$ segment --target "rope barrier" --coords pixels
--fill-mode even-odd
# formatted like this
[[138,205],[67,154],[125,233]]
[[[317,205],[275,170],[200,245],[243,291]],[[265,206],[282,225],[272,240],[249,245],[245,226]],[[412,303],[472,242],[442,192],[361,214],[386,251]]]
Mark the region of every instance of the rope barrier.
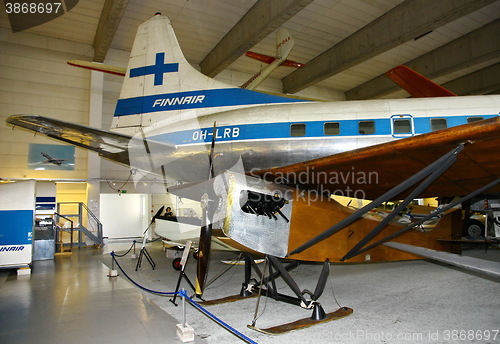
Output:
[[119,255],[115,253],[113,254],[117,257],[125,257],[132,249],[136,243],[136,241],[134,240],[131,246],[127,252],[121,255]]
[[186,298],[190,304],[216,323],[230,332],[247,343],[252,344],[259,344],[235,329],[230,326],[226,323],[221,320],[201,306],[187,295],[185,290],[180,290],[179,295]]
[[136,282],[129,276],[126,273],[118,262],[115,257],[114,251],[110,253],[114,261],[117,265],[120,270],[128,280],[141,289],[153,294],[164,295],[175,295],[179,293],[173,292],[165,292],[155,291],[142,286]]
[[[185,299],[195,308],[210,319],[234,335],[247,343],[252,344],[258,344],[258,343],[249,338],[226,323],[208,311],[187,295],[187,293],[183,288],[178,292],[163,292],[152,290],[148,288],[142,286],[133,280],[124,270],[121,266],[116,259],[117,255],[116,255],[113,250],[110,254],[113,260],[117,265],[120,270],[127,279],[139,288],[152,294],[169,296],[178,295]],[[120,257],[125,256],[130,250],[125,254]]]

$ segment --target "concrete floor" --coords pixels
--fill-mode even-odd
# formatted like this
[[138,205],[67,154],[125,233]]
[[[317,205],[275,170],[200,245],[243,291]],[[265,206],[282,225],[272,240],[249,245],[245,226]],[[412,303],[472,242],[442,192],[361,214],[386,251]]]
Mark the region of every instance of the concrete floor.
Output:
[[[208,310],[257,343],[308,343],[500,343],[500,282],[454,268],[423,260],[416,261],[370,264],[332,264],[329,282],[320,300],[326,312],[332,312],[339,308],[336,299],[340,305],[354,308],[354,313],[346,318],[318,325],[302,330],[276,336],[269,336],[247,328],[254,316],[256,298],[208,307]],[[135,272],[135,260],[126,257],[117,259],[133,279],[153,290],[168,291],[174,289],[178,274],[171,269],[171,259],[167,259],[157,244],[148,249],[157,264],[155,271],[145,261],[139,271]],[[263,298],[260,303],[259,317],[255,326],[263,328],[286,323],[310,316],[311,312],[292,305],[277,302],[271,299]],[[192,307],[188,307],[188,321],[194,328],[196,333],[210,343],[238,343],[238,339],[215,324]],[[203,295],[207,300],[239,293],[244,274],[243,266],[232,268],[209,286]],[[302,264],[292,274],[302,289],[314,290],[322,266],[314,264]],[[208,281],[229,267],[220,263],[221,259],[233,258],[236,254],[225,252],[213,252]],[[465,250],[466,255],[500,262],[500,250],[490,249],[486,254],[484,250]],[[174,315],[180,311],[169,302],[169,298],[151,295],[151,299],[167,312]],[[280,279],[277,286],[282,293],[291,294],[285,283]],[[188,275],[194,279],[195,263],[191,260],[187,268]],[[464,333],[468,336],[463,340],[456,336]],[[181,285],[188,289],[187,282]]]
[[[254,341],[260,343],[451,343],[500,343],[500,284],[496,281],[443,265],[422,260],[379,264],[331,265],[330,279],[320,300],[327,313],[336,310],[339,305],[354,308],[354,313],[346,318],[276,336],[269,336],[247,328],[254,316],[256,298],[231,303],[207,307],[209,311]],[[181,307],[176,307],[165,297],[144,292],[127,282],[121,273],[119,278],[107,278],[108,269],[102,263],[110,267],[111,259],[109,251],[124,252],[131,244],[109,244],[103,251],[85,249],[69,258],[57,258],[53,261],[35,262],[31,277],[19,277],[7,271],[0,271],[0,343],[133,343],[179,343],[175,333],[175,325],[181,320]],[[130,277],[145,287],[160,291],[173,291],[179,275],[171,269],[171,259],[167,259],[160,243],[148,244],[148,250],[158,266],[153,270],[145,259],[139,271],[135,271],[136,260],[128,256],[117,259]],[[270,327],[310,316],[311,312],[298,307],[262,298],[256,327]],[[187,306],[187,321],[195,329],[196,343],[235,343],[242,342],[192,307]],[[211,299],[239,293],[243,279],[243,266],[231,268],[207,288],[204,297]],[[313,264],[302,264],[292,274],[302,289],[314,290],[321,266]],[[232,252],[213,252],[208,280],[229,267],[219,260],[236,257]],[[469,250],[465,254],[500,262],[500,250],[491,249],[486,253],[482,250]],[[195,265],[192,258],[186,270],[193,283]],[[278,286],[280,292],[291,294],[285,283],[279,279]],[[188,285],[183,281],[182,286],[188,289]]]
[[[180,322],[173,316],[160,309],[151,299],[141,293],[123,278],[107,278],[109,269],[102,264],[102,251],[89,248],[75,251],[70,257],[57,257],[53,260],[34,261],[31,276],[17,276],[15,270],[0,270],[0,343],[10,344],[19,343],[55,344],[71,343],[179,343],[176,334],[176,324]],[[200,338],[196,338],[196,343],[205,343]]]

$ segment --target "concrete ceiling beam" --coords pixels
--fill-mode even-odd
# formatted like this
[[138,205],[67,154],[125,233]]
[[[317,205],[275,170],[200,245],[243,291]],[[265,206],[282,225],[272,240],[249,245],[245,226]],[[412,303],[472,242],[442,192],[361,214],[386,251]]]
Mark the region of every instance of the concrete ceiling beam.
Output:
[[477,95],[498,93],[497,92],[500,88],[500,62],[492,65],[467,75],[444,84],[443,86],[458,95]]
[[294,93],[354,66],[397,46],[422,35],[456,19],[475,11],[493,2],[494,0],[407,0],[402,3],[307,63],[304,67],[298,69],[282,79],[284,93]]
[[[490,60],[494,59],[500,56],[500,39],[495,39],[500,31],[500,20],[496,20],[482,27],[444,45],[411,61],[405,63],[405,65],[430,79],[432,79]],[[383,74],[350,90],[345,93],[346,100],[351,100],[370,99],[388,95],[401,89],[396,85]]]
[[94,50],[94,54],[93,61],[98,62],[104,62],[106,56],[126,8],[128,4],[128,0],[106,0],[103,7],[95,36],[93,44]]
[[278,28],[289,19],[313,1],[314,0],[259,0],[224,37],[203,60],[200,64],[201,72],[210,77],[214,77],[256,44]]

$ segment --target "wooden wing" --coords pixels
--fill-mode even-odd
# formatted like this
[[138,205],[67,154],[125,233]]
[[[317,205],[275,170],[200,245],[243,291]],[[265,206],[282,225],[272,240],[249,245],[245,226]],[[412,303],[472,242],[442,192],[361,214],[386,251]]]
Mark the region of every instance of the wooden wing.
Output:
[[[301,187],[315,189],[321,192],[365,199],[374,199],[410,177],[460,144],[465,144],[465,148],[458,155],[457,161],[437,180],[422,193],[419,197],[437,197],[465,195],[500,177],[500,116],[451,128],[398,140],[282,167],[263,170],[253,174],[270,181],[282,180],[286,178],[290,181],[296,180]],[[402,193],[394,198],[401,199],[407,193]],[[498,187],[493,191],[500,191]]]

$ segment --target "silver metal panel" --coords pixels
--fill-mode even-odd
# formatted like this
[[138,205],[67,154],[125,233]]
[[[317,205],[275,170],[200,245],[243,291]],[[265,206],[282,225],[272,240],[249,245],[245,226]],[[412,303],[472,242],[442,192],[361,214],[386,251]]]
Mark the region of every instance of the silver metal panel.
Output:
[[33,261],[45,260],[49,260],[54,259],[55,251],[55,244],[54,239],[49,239],[47,240],[35,240],[34,242],[34,246]]
[[251,249],[262,253],[280,257],[285,257],[288,251],[288,243],[290,227],[290,223],[285,221],[279,214],[276,219],[272,218],[270,219],[266,216],[247,213],[241,210],[242,205],[246,202],[246,199],[241,199],[242,192],[247,190],[271,196],[277,194],[289,201],[281,208],[281,212],[289,219],[291,218],[293,201],[292,200],[291,189],[269,183],[260,179],[233,172],[228,171],[217,177],[214,184],[214,189],[216,193],[221,199],[217,210],[214,217],[214,227],[223,229],[224,233],[230,238],[243,245]]
[[[234,166],[241,162],[245,171],[251,175],[253,171],[292,164],[336,154],[345,151],[347,147],[359,148],[388,141],[386,137],[367,137],[360,138],[315,138],[304,140],[273,140],[271,145],[269,141],[235,142],[221,142],[216,144],[215,152],[214,169],[216,174],[226,170],[234,170]],[[206,179],[209,164],[208,159],[209,146],[205,152],[201,153],[199,145],[182,146],[175,152],[164,159],[170,159],[169,163],[165,164],[165,169],[170,177],[177,180],[190,181],[198,181]],[[247,168],[248,165],[253,169]]]

